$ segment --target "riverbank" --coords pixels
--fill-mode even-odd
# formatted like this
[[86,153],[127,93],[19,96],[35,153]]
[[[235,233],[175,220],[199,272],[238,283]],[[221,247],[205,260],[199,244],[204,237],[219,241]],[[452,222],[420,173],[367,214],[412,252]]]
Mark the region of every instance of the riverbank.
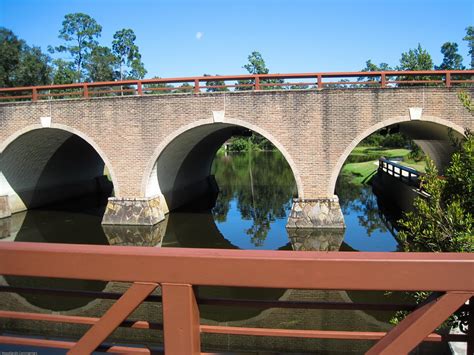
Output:
[[426,166],[425,160],[415,161],[410,156],[411,150],[402,148],[396,148],[390,149],[382,147],[372,146],[357,146],[351,153],[347,159],[340,173],[350,179],[351,183],[358,185],[367,184],[378,168],[378,160],[381,156],[391,159],[397,159],[401,165],[408,166],[424,173]]

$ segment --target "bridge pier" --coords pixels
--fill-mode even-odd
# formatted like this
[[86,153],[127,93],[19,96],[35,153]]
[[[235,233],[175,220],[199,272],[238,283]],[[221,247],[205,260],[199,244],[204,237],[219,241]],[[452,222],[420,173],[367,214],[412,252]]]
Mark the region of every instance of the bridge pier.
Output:
[[0,196],[0,219],[4,218],[9,217],[11,216],[11,212],[9,204],[9,200],[8,195],[4,195],[6,196]]
[[338,197],[334,195],[333,197],[328,198],[306,199],[294,199],[291,211],[288,220],[287,225],[287,229],[312,228],[316,229],[321,228],[345,229],[344,218],[339,203]]
[[164,220],[167,210],[166,203],[162,195],[158,195],[150,198],[117,198],[113,197],[109,198],[102,222],[102,224],[109,225],[154,225]]

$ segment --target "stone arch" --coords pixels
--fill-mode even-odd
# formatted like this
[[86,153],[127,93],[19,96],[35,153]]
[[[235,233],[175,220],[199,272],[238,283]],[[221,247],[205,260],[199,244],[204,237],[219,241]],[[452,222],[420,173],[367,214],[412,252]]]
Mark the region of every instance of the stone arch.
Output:
[[344,163],[355,147],[364,139],[380,129],[396,124],[412,122],[424,123],[431,123],[446,128],[451,129],[459,135],[464,136],[464,128],[448,120],[432,116],[423,116],[421,120],[411,120],[409,116],[398,116],[378,123],[367,128],[356,137],[352,141],[345,149],[338,159],[332,171],[328,186],[327,192],[329,195],[333,195],[335,191],[336,183],[338,177]]
[[[205,169],[210,168],[213,159],[218,148],[225,140],[221,140],[226,136],[231,137],[230,131],[241,128],[243,128],[251,130],[261,135],[269,140],[282,154],[288,163],[293,173],[298,191],[298,196],[303,199],[304,195],[303,186],[299,171],[292,157],[282,144],[271,134],[262,128],[239,119],[230,118],[226,118],[221,122],[216,122],[212,119],[202,119],[181,127],[164,139],[156,149],[147,164],[145,172],[142,179],[141,190],[143,196],[150,198],[165,193],[163,186],[159,181],[159,170],[158,163],[160,158],[167,149],[188,134],[190,140],[195,140],[196,144],[192,148],[200,149],[197,145],[202,144],[202,140],[215,134],[215,142],[217,145],[206,150],[205,154],[213,156],[205,162]],[[199,137],[191,137],[192,132],[199,133]],[[181,152],[182,157],[185,153]],[[222,133],[221,137],[218,136]],[[204,151],[202,147],[201,151]]]
[[[14,148],[15,143],[27,139],[27,135],[41,134],[42,130],[47,130],[49,131],[44,131],[46,136],[53,135],[52,131],[56,131],[62,136],[63,141],[72,138],[83,143],[89,147],[89,152],[93,152],[103,163],[109,170],[110,176],[114,185],[116,194],[118,190],[116,175],[112,166],[108,158],[98,144],[88,136],[82,132],[72,127],[61,124],[52,124],[48,127],[44,127],[39,124],[33,124],[15,132],[0,144],[0,158],[3,166],[3,159],[12,160],[12,158],[6,158],[5,153]],[[16,205],[11,212],[16,212],[25,208],[26,203],[22,206]],[[9,201],[14,204],[19,202],[18,197],[13,201]],[[0,167],[0,172],[8,168],[4,166]],[[46,138],[45,142],[48,145],[53,145]],[[6,186],[6,190],[12,190],[15,191],[10,186]],[[0,178],[6,180],[2,173]],[[69,146],[73,146],[74,142],[70,142]],[[0,194],[4,194],[6,191],[0,191]],[[53,153],[54,149],[49,148]]]

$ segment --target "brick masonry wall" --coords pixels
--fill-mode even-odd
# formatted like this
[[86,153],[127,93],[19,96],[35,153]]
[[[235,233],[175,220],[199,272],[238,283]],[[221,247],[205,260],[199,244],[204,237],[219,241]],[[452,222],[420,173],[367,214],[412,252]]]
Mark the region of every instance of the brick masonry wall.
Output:
[[245,92],[155,95],[129,97],[58,100],[51,103],[43,102],[0,103],[0,134],[1,150],[22,132],[40,127],[40,116],[52,116],[52,127],[64,128],[80,135],[96,149],[108,165],[114,179],[117,197],[141,197],[145,194],[143,182],[150,173],[150,162],[156,158],[156,149],[179,129],[200,121],[207,123],[212,120],[213,111],[225,111],[225,121],[239,120],[250,127],[258,127],[260,133],[273,137],[276,146],[285,150],[295,169],[300,181],[300,197],[309,198],[330,197],[333,193],[334,176],[338,174],[341,164],[348,149],[373,127],[409,121],[409,107],[423,107],[423,119],[439,122],[459,129],[467,128],[474,129],[473,116],[462,105],[457,97],[457,89],[433,88],[355,89]]

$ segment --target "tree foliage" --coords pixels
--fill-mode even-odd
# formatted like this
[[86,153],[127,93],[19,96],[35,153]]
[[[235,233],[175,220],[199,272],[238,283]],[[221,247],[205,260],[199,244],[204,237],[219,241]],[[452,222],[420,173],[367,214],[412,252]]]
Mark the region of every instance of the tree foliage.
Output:
[[136,36],[132,29],[123,29],[116,32],[113,37],[112,48],[113,53],[116,55],[119,65],[120,80],[127,79],[142,79],[147,73],[141,60],[141,55],[138,46],[135,44]]
[[87,70],[87,79],[91,81],[113,81],[118,78],[118,74],[116,70],[117,63],[117,59],[108,47],[98,46],[93,49],[87,62],[85,66]]
[[414,49],[411,49],[407,52],[402,53],[399,66],[396,68],[399,70],[422,71],[423,70],[433,70],[433,62],[431,57],[429,53],[418,44],[418,47]]
[[471,57],[471,69],[474,69],[474,26],[470,26],[466,28],[466,36],[462,39],[466,41],[467,41],[469,50],[469,52],[468,52]]
[[35,46],[31,47],[27,45],[24,41],[20,39],[10,30],[6,28],[0,27],[0,87],[7,87],[41,85],[50,83],[51,68],[49,64],[50,62],[50,57],[42,52],[40,48]]
[[[207,92],[226,92],[230,90],[226,87],[223,86],[225,86],[225,82],[222,80],[208,80],[210,81],[206,81],[206,86],[211,86],[206,89]],[[205,74],[202,76],[212,76],[209,74]],[[217,73],[216,76],[218,76]]]
[[435,70],[461,70],[465,69],[464,65],[462,64],[463,60],[462,56],[458,52],[458,47],[457,43],[451,42],[447,42],[442,45],[441,49],[441,53],[444,55],[443,60],[440,66],[435,66]]
[[77,81],[81,81],[84,77],[85,65],[94,48],[98,46],[98,42],[97,39],[101,36],[102,27],[92,18],[88,15],[83,13],[74,13],[65,15],[59,34],[59,38],[64,40],[67,44],[56,47],[56,51],[69,53],[72,58],[76,68],[77,77]]
[[[268,74],[269,70],[260,52],[254,50],[248,57],[248,63],[243,66],[250,74]],[[282,86],[278,85],[267,85],[270,84],[280,84],[284,81],[280,79],[265,79],[260,81],[260,84],[263,84],[261,88],[264,90],[275,90],[282,89]],[[251,80],[239,80],[237,85],[253,85],[255,81]],[[246,90],[252,90],[252,86],[243,86],[241,87],[236,87],[236,89],[241,91]]]
[[443,179],[438,177],[438,172],[433,162],[429,160],[427,166],[426,175],[422,177],[423,190],[430,196],[426,198],[416,198],[414,204],[414,211],[405,214],[403,218],[399,221],[401,229],[398,236],[406,251],[462,252],[474,252],[474,233],[473,229],[474,219],[474,200],[473,196],[474,188],[474,135],[467,130],[465,140],[457,143],[457,151],[453,154],[452,159]]

